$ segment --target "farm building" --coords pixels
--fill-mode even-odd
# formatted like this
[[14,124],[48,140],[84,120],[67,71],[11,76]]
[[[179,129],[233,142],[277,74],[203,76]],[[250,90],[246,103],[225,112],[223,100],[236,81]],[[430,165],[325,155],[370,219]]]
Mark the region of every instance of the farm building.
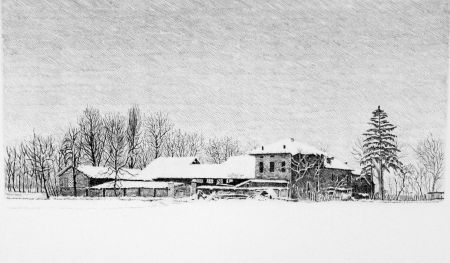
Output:
[[[79,165],[75,170],[75,175],[74,177],[72,166],[69,166],[59,172],[58,176],[59,178],[59,183],[61,194],[66,196],[70,195],[74,195],[74,184],[77,190],[76,196],[82,196],[86,195],[88,188],[109,182],[114,181],[115,177],[115,173],[109,168],[105,167],[100,167],[85,165]],[[141,170],[133,169],[124,169],[119,172],[118,177],[119,180],[136,180],[137,176]]]
[[152,162],[140,173],[139,178],[143,180],[168,181],[181,182],[187,184],[194,183],[198,185],[209,185],[228,184],[235,185],[245,180],[254,178],[254,158],[251,156],[235,156],[229,158],[226,162],[219,164],[200,164],[196,157],[160,157]]
[[292,195],[301,196],[316,192],[325,192],[329,194],[333,194],[339,192],[344,192],[351,193],[353,189],[352,170],[347,164],[338,160],[334,157],[309,145],[299,142],[292,138],[290,138],[271,144],[262,146],[248,153],[255,157],[255,179],[278,180],[287,180],[292,191]]
[[191,186],[192,192],[196,192],[200,191],[207,194],[214,193],[247,193],[250,191],[255,191],[267,189],[271,189],[277,193],[277,197],[287,196],[287,189],[288,181],[284,180],[263,180],[255,178],[255,157],[248,155],[230,157],[226,162],[219,164],[200,164],[196,157],[161,157],[155,160],[151,163],[142,171],[138,177],[142,179],[164,182],[176,182]]

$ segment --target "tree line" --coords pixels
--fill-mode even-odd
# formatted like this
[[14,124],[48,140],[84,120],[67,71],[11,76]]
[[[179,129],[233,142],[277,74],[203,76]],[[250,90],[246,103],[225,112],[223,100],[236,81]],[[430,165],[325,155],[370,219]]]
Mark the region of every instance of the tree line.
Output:
[[66,168],[72,169],[74,174],[79,165],[105,166],[114,175],[116,183],[121,171],[127,168],[132,169],[142,169],[153,160],[159,157],[175,157],[198,156],[204,161],[212,163],[221,163],[225,161],[231,156],[241,154],[242,152],[240,143],[235,139],[227,136],[219,138],[217,137],[206,139],[201,133],[184,131],[176,128],[167,113],[159,112],[142,113],[138,106],[132,106],[125,115],[118,113],[110,113],[102,114],[97,108],[87,107],[78,118],[77,123],[69,126],[61,139],[54,135],[44,136],[33,132],[32,138],[24,141],[19,144],[6,147],[5,165],[6,187],[8,191],[19,192],[38,192],[45,193],[47,197],[58,194],[58,173]]

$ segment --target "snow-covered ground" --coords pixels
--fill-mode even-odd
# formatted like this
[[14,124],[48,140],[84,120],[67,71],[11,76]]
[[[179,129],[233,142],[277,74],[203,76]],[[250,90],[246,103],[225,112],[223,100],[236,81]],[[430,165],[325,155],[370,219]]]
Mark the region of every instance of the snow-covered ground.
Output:
[[450,219],[446,202],[406,203],[352,202],[297,202],[242,200],[196,201],[184,202],[167,199],[158,201],[124,200],[108,198],[95,200],[34,200],[12,199],[2,201],[0,256],[3,262],[210,262],[409,262],[450,262]]

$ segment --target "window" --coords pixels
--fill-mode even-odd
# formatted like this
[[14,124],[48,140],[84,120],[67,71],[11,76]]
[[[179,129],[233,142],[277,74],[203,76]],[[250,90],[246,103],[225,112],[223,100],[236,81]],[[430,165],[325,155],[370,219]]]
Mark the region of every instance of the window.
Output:
[[217,179],[217,184],[223,184],[223,180],[221,179]]
[[286,172],[286,167],[285,169],[286,163],[284,160],[282,163],[281,161],[281,170],[282,172]]
[[264,172],[264,164],[265,163],[261,162],[259,164],[259,172],[262,173]]
[[207,183],[209,184],[213,184],[214,180],[212,179],[207,179]]
[[273,172],[274,172],[275,164],[274,162],[270,162],[270,170],[268,171]]
[[226,182],[228,183],[232,183],[233,181],[233,179],[227,179]]

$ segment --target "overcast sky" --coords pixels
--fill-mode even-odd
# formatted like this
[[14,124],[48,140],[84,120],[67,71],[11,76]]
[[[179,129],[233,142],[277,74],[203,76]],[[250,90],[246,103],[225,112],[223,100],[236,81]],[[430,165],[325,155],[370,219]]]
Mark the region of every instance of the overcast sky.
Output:
[[4,92],[4,138],[6,143],[16,143],[32,134],[33,128],[40,133],[60,134],[89,104],[103,111],[124,111],[136,103],[145,111],[166,111],[179,128],[202,132],[207,136],[231,135],[242,141],[272,142],[285,137],[293,137],[316,146],[326,144],[331,152],[344,161],[352,161],[350,150],[353,141],[365,130],[372,111],[379,105],[386,110],[392,122],[398,126],[397,134],[402,143],[413,145],[430,133],[443,137],[446,125],[448,32],[446,0],[345,1],[289,0],[185,1],[91,1],[85,0],[67,1],[3,0]]

